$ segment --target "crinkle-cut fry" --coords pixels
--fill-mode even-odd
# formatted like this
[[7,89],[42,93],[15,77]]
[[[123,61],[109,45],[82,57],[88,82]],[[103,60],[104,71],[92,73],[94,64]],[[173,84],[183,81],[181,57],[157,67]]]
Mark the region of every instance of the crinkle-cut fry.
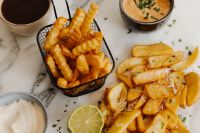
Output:
[[101,77],[111,72],[111,71],[113,67],[112,63],[110,61],[106,56],[104,59],[104,63],[105,65],[100,71],[99,77]]
[[77,9],[73,18],[72,19],[72,20],[68,27],[65,28],[60,31],[59,38],[63,39],[64,38],[70,35],[75,29],[79,29],[83,22],[86,14],[84,10],[80,8],[77,8]]
[[100,44],[96,38],[94,38],[92,39],[87,41],[81,44],[76,46],[76,47],[72,49],[72,53],[74,57],[75,55],[75,57],[81,55],[81,54],[85,54],[85,53],[95,49],[99,47]]
[[62,50],[63,55],[67,57],[71,58],[72,55],[70,51],[67,46],[66,46],[62,44],[60,46]]
[[164,79],[166,78],[169,72],[169,70],[165,68],[160,68],[162,69],[154,69],[139,73],[134,75],[133,80],[136,85],[139,85],[152,82],[159,80]]
[[90,72],[82,77],[81,79],[81,83],[85,83],[93,80],[98,78],[100,71],[100,70],[93,67],[91,67],[90,70]]
[[85,55],[81,54],[83,55],[78,56],[76,63],[76,66],[80,73],[84,75],[89,73],[89,66],[87,61]]
[[57,82],[57,86],[61,87],[62,88],[67,88],[68,81],[66,79],[62,78],[58,78]]
[[54,60],[52,56],[48,54],[46,57],[46,62],[50,70],[52,75],[56,78],[59,78],[61,75],[57,68],[57,67]]
[[169,55],[173,54],[173,50],[170,46],[165,44],[161,42],[161,43],[152,44],[148,45],[135,45],[132,50],[132,55],[135,57],[145,57],[154,56],[165,55]]
[[95,54],[97,55],[85,55],[87,62],[89,65],[94,67],[98,69],[100,69],[104,67],[104,54],[103,57],[101,55]]
[[90,27],[92,23],[95,16],[99,9],[98,5],[94,3],[92,3],[91,2],[90,7],[88,11],[84,20],[83,25],[82,23],[80,30],[81,28],[81,33],[84,35],[86,33],[90,30]]
[[47,36],[47,38],[45,42],[44,43],[44,49],[48,52],[52,46],[54,46],[58,41],[58,36],[60,32],[61,29],[63,28],[67,21],[67,19],[63,17],[59,17],[54,24],[53,27],[49,32]]
[[175,52],[173,53],[175,54],[169,55],[153,56],[148,58],[148,63],[149,63],[148,67],[151,68],[155,68],[166,67],[170,66],[179,62],[183,59],[184,55],[185,54],[181,51],[179,51]]
[[79,85],[80,85],[80,81],[78,80],[71,82],[67,85],[67,88],[70,88],[75,87]]
[[59,68],[63,76],[67,81],[71,81],[72,79],[73,74],[71,69],[67,63],[67,62],[65,58],[59,45],[57,44],[51,48],[50,52]]
[[130,102],[131,102],[137,99],[141,96],[143,91],[143,87],[139,86],[134,87],[136,88],[131,88],[128,90],[127,101]]
[[80,74],[79,70],[76,68],[78,67],[76,67],[73,74],[72,82],[77,80]]

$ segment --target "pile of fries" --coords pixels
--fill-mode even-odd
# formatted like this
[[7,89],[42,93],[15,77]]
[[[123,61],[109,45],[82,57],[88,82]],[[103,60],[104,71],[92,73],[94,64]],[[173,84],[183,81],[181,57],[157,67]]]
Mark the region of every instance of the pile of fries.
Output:
[[102,32],[95,32],[91,29],[91,25],[97,12],[99,8],[95,3],[91,3],[90,7],[87,13],[81,8],[77,8],[77,9],[73,18],[67,27],[65,26],[68,21],[65,17],[59,17],[54,24],[52,28],[49,32],[46,40],[44,43],[44,48],[47,54],[46,57],[46,62],[52,74],[57,81],[57,85],[62,88],[71,88],[98,78],[107,74],[111,71],[112,67],[112,63],[110,61],[101,50],[103,38]]
[[106,89],[103,100],[99,103],[99,107],[104,117],[104,128],[106,133],[139,133],[137,132],[146,133],[189,133],[189,130],[184,125],[176,113],[179,107],[186,108],[184,107],[193,105],[200,97],[200,78],[198,74],[194,72],[191,72],[186,74],[182,71],[194,63],[198,56],[198,48],[196,48],[190,56],[184,58],[184,53],[181,51],[175,51],[168,45],[161,43],[156,44],[146,45],[138,45],[133,47],[132,52],[132,57],[122,62],[117,69],[117,74],[118,78],[121,82],[113,87]]

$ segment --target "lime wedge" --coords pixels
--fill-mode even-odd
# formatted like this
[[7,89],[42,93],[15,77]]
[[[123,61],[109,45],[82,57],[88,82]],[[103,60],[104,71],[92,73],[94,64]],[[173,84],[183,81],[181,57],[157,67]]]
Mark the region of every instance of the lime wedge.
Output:
[[74,111],[71,115],[68,122],[68,128],[71,132],[72,133],[101,133],[102,129],[104,124],[103,117],[100,110],[95,106],[91,105],[84,105],[80,107],[74,110]]

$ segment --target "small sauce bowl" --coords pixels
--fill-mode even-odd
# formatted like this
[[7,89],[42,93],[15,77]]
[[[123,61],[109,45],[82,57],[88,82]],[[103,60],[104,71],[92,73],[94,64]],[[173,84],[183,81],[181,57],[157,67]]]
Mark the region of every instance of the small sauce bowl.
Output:
[[0,96],[0,106],[2,106],[10,104],[21,99],[25,100],[26,101],[33,102],[38,105],[41,109],[43,113],[45,125],[44,130],[43,132],[45,133],[47,126],[48,121],[47,116],[47,112],[45,108],[39,99],[30,94],[19,92],[11,92],[13,93],[8,93]]
[[134,27],[140,30],[145,31],[149,31],[157,29],[157,27],[161,26],[164,22],[165,24],[165,21],[167,21],[171,14],[173,10],[174,6],[174,0],[169,0],[170,4],[170,8],[167,14],[162,18],[152,22],[145,22],[139,21],[135,19],[134,19],[127,14],[124,9],[123,4],[124,0],[120,0],[119,2],[120,12],[123,19],[128,25],[129,26]]

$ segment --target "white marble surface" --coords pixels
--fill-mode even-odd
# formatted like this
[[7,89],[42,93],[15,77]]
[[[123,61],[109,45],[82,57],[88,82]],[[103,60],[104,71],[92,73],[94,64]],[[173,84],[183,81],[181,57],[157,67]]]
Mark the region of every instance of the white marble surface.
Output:
[[[0,94],[16,91],[31,93],[39,97],[47,107],[48,115],[48,124],[47,133],[54,133],[56,132],[67,133],[66,122],[67,124],[67,119],[71,111],[76,107],[82,104],[97,104],[97,101],[100,100],[106,86],[112,85],[116,80],[114,72],[108,77],[105,86],[98,91],[87,95],[76,98],[65,97],[62,93],[52,88],[50,81],[43,64],[36,41],[36,35],[29,37],[20,37],[10,33],[2,21],[0,21],[0,90]],[[140,43],[145,44],[162,41],[170,44],[177,49],[183,50],[187,53],[186,46],[188,46],[191,51],[196,46],[200,45],[200,7],[199,9],[200,1],[198,0],[175,0],[175,8],[167,24],[160,29],[149,33],[140,33],[133,30],[130,34],[126,34],[129,31],[126,25],[121,18],[119,10],[119,0],[96,0],[100,7],[100,12],[96,19],[104,35],[116,61],[116,65],[124,59],[130,56],[130,50],[134,44]],[[200,102],[193,107],[180,112],[187,116],[186,125],[188,126],[192,133],[199,133],[200,111]],[[54,0],[57,7],[58,15],[62,15],[67,17],[67,11],[65,5],[64,0]],[[69,0],[70,7],[73,11],[76,7],[80,6],[85,8],[91,0]],[[191,69],[189,69],[199,73],[200,59]],[[168,25],[172,23],[173,19],[177,21],[170,27]],[[49,23],[53,22],[53,15]],[[56,127],[51,127],[56,123]],[[181,42],[177,41],[182,38]],[[192,114],[192,118],[188,116]],[[60,119],[60,122],[56,121]],[[57,130],[61,127],[59,131]]]

